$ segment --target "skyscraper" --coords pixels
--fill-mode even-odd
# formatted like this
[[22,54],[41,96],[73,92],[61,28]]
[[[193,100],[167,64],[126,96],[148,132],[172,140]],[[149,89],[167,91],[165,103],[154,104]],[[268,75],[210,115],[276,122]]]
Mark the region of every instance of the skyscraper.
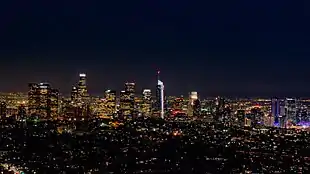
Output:
[[143,96],[143,100],[147,101],[151,101],[151,96],[152,98],[151,93],[151,89],[144,89],[142,93]]
[[274,116],[274,123],[277,124],[279,123],[280,109],[280,100],[277,98],[272,98],[271,107],[271,114],[273,118]]
[[34,115],[45,118],[51,118],[51,116],[57,116],[58,112],[58,94],[59,96],[58,90],[52,89],[49,83],[41,83],[37,84],[35,83],[31,83],[30,85],[29,83],[28,102],[28,111],[30,115]]
[[133,96],[135,93],[135,83],[130,82],[132,83],[127,82],[126,84],[125,82],[125,91],[131,93]]
[[49,99],[50,97],[50,101],[49,105],[50,109],[49,108],[50,112],[50,116],[53,118],[56,118],[58,116],[59,112],[59,91],[56,89],[51,89],[50,95]]
[[198,93],[196,92],[190,92],[189,95],[188,105],[187,114],[189,116],[193,116],[194,108],[193,109],[194,105],[194,101],[198,99]]
[[292,121],[296,122],[297,110],[297,103],[296,99],[290,98],[286,98],[285,103],[285,109],[286,121],[288,120],[292,120]]
[[116,113],[116,91],[110,90],[106,90],[105,93],[105,100],[106,114],[109,116],[111,116]]
[[85,103],[87,101],[88,97],[87,89],[86,80],[86,74],[82,73],[80,74],[79,75],[78,90],[78,102],[81,103]]
[[160,114],[160,116],[163,120],[164,116],[164,84],[160,79],[159,77],[160,73],[158,70],[157,76],[158,80],[157,78],[156,94],[156,109]]
[[120,112],[122,117],[127,118],[132,116],[133,112],[133,102],[134,102],[131,97],[130,92],[125,91],[121,91],[120,94]]
[[74,86],[72,87],[71,96],[71,102],[76,103],[78,99],[78,88]]
[[151,99],[152,101],[151,90],[149,89],[144,89],[142,93],[142,100],[141,111],[143,115],[149,116],[151,112]]

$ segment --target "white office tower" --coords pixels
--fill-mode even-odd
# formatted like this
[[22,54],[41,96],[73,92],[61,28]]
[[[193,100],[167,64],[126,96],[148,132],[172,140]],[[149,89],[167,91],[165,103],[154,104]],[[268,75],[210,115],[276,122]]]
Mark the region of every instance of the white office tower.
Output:
[[157,95],[158,107],[160,108],[158,108],[160,112],[160,116],[163,120],[164,118],[164,85],[162,81],[160,80],[158,80],[157,87],[157,91],[158,97]]

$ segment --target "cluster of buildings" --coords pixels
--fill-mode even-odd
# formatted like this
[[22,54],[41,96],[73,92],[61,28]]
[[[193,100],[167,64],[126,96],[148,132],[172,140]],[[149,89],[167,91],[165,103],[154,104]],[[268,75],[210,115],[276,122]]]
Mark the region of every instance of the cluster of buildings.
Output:
[[221,97],[201,99],[196,91],[192,91],[186,96],[169,96],[165,95],[164,83],[160,78],[160,72],[158,72],[155,94],[149,89],[143,89],[140,93],[136,89],[136,84],[132,82],[125,82],[123,90],[119,91],[113,90],[105,90],[103,96],[92,96],[88,93],[87,86],[87,76],[83,73],[79,74],[79,79],[76,85],[72,87],[71,94],[68,98],[64,96],[56,89],[48,83],[29,83],[29,90],[27,94],[19,93],[0,93],[0,114],[2,118],[11,116],[15,116],[19,118],[30,117],[34,117],[40,119],[57,119],[68,118],[81,119],[97,117],[106,118],[128,119],[141,116],[167,118],[185,118],[203,119],[226,122],[243,126],[257,126],[261,125],[268,126],[289,127],[299,125],[304,127],[309,125],[310,119],[310,100],[304,99],[288,98],[282,99],[276,98],[268,99],[242,98],[230,99]]
[[[164,118],[165,112],[165,107],[164,84],[159,77],[159,71],[158,74],[158,82],[156,86],[156,95],[154,99],[151,89],[144,89],[140,95],[136,91],[136,84],[129,82],[125,83],[124,89],[119,92],[112,90],[107,90],[104,92],[104,96],[98,97],[89,95],[87,88],[87,76],[83,73],[79,74],[79,80],[76,86],[72,87],[71,93],[70,97],[62,96],[58,90],[54,88],[48,83],[30,83],[28,94],[20,94],[18,97],[16,93],[3,94],[3,97],[0,96],[0,113],[2,117],[13,116],[21,117],[28,116],[33,116],[42,119],[53,119],[67,117],[73,118],[98,117],[113,117],[130,118],[141,115],[148,116],[155,115]],[[14,108],[12,112],[11,106]]]

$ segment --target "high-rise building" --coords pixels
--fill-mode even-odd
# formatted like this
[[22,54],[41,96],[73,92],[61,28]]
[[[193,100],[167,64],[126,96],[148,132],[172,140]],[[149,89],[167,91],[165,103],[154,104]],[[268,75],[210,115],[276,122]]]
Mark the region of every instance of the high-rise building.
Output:
[[88,95],[86,81],[86,74],[82,73],[80,74],[79,75],[78,90],[78,101],[79,103],[83,103],[87,102],[89,96]]
[[59,112],[59,90],[55,89],[51,89],[50,95],[49,99],[50,97],[50,104],[49,102],[50,106],[49,106],[50,108],[50,115],[52,118],[56,118],[58,116]]
[[196,92],[190,92],[189,95],[188,103],[187,107],[188,105],[187,114],[189,116],[193,116],[194,108],[193,109],[194,105],[194,101],[198,99],[198,93]]
[[37,84],[35,83],[31,83],[30,85],[29,83],[28,102],[28,113],[31,115],[35,115],[44,118],[51,118],[51,116],[55,117],[58,113],[58,98],[59,94],[58,90],[52,89],[49,83],[41,83]]
[[127,91],[121,91],[120,94],[120,112],[122,117],[127,118],[132,116],[134,109],[134,101],[131,97],[131,93]]
[[29,83],[28,102],[28,111],[30,115],[34,115],[47,118],[50,113],[49,108],[50,100],[50,95],[51,88],[50,84],[46,83],[38,83],[40,84],[35,83],[31,83],[30,85]]
[[294,122],[296,122],[297,112],[297,103],[296,99],[290,98],[286,98],[285,101],[285,110],[286,120],[290,120]]
[[147,101],[151,101],[152,96],[150,95],[152,95],[151,90],[152,89],[144,89],[142,93],[143,97],[143,100]]
[[131,83],[127,82],[126,84],[125,82],[125,91],[131,93],[133,96],[135,93],[135,83]]
[[157,79],[156,94],[156,111],[159,112],[160,117],[163,119],[164,117],[164,84],[160,79],[159,77],[160,73],[158,70],[157,76],[158,80]]
[[131,111],[132,109],[131,113],[132,112],[131,114],[132,116],[136,114],[137,112],[137,107],[135,101],[135,83],[131,82],[126,82],[124,88],[125,86],[125,91],[130,97],[130,101],[127,101],[130,103]]
[[149,89],[144,89],[142,93],[142,99],[141,110],[142,114],[146,116],[150,116],[151,112],[152,98],[151,94],[151,90]]
[[78,93],[78,88],[74,86],[73,85],[71,92],[71,102],[76,103],[79,97],[77,96],[79,96]]
[[111,116],[115,114],[116,112],[116,91],[110,90],[106,90],[105,93],[105,100],[106,114],[109,116]]
[[275,124],[278,124],[279,123],[280,109],[280,100],[277,98],[273,98],[271,102],[271,113],[272,117],[274,117]]

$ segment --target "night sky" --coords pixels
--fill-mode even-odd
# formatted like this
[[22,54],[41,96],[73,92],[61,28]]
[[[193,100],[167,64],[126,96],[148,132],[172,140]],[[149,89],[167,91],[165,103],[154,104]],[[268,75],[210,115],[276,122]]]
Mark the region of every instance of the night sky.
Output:
[[0,3],[0,53],[1,61],[0,65],[1,91],[27,91],[27,82],[49,82],[64,93],[69,93],[73,84],[77,81],[79,72],[87,72],[89,91],[94,94],[102,94],[104,90],[108,88],[120,90],[126,81],[133,81],[137,83],[137,90],[144,88],[150,88],[154,90],[156,83],[156,72],[159,68],[168,95],[175,95],[186,94],[190,91],[198,91],[202,96],[217,95],[252,96],[262,95],[266,96],[285,95],[310,95],[310,89],[310,13],[309,2],[298,0],[228,0],[224,1],[212,0],[197,1],[187,0],[112,0],[108,1],[66,0],[60,1],[56,0],[46,1],[8,0]]

